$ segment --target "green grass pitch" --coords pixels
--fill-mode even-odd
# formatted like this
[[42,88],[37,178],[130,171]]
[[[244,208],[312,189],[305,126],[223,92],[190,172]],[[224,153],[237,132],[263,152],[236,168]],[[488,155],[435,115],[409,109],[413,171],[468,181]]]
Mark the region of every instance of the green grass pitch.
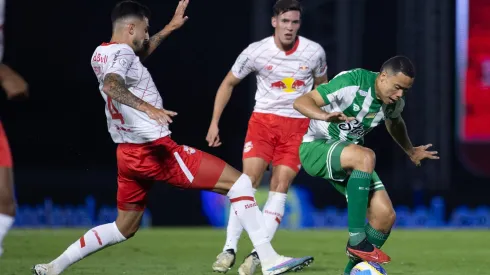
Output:
[[[69,268],[64,274],[68,275],[85,274],[97,275],[136,274],[182,275],[213,274],[211,266],[217,254],[222,250],[225,234],[224,230],[205,228],[155,228],[141,230],[135,237],[121,244],[110,247],[85,259]],[[389,275],[429,275],[490,274],[490,230],[475,231],[449,230],[432,231],[414,230],[394,230],[383,250],[392,257],[392,262],[385,266]],[[79,229],[54,230],[13,230],[9,232],[4,244],[5,253],[0,260],[0,275],[29,274],[32,264],[48,262],[58,256],[69,245],[80,237],[86,231]],[[343,230],[288,231],[279,230],[273,241],[274,248],[281,254],[291,256],[303,256],[310,255],[315,257],[315,261],[311,266],[300,273],[306,275],[342,274],[347,259],[344,252],[348,233]],[[247,235],[243,234],[240,242],[236,265],[226,274],[237,274],[237,269],[242,260],[252,247]]]

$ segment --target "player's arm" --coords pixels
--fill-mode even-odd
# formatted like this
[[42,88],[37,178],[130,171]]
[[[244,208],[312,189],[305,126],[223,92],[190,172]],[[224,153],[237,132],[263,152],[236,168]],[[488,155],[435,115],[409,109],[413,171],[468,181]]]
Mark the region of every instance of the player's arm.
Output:
[[225,108],[231,97],[234,87],[238,85],[242,80],[238,78],[230,71],[226,76],[219,87],[216,96],[214,106],[212,119],[211,124],[218,125],[222,114]]
[[409,156],[413,153],[414,148],[409,138],[407,128],[405,123],[401,115],[395,118],[387,118],[385,122],[386,127],[388,131],[392,137]]
[[102,90],[107,96],[120,103],[145,113],[152,119],[156,121],[160,124],[167,124],[172,122],[171,117],[177,114],[174,112],[163,109],[158,109],[134,95],[126,88],[125,81],[122,76],[116,73],[109,73],[105,76]]
[[109,73],[105,76],[102,90],[107,96],[120,103],[128,106],[142,112],[146,112],[149,108],[150,105],[141,99],[137,97],[133,94],[126,88],[125,81],[119,74],[113,73]]
[[437,151],[427,151],[428,148],[432,146],[432,144],[423,145],[423,146],[414,147],[411,142],[409,137],[406,125],[401,115],[397,115],[399,116],[388,118],[386,119],[385,123],[388,131],[392,137],[400,146],[410,158],[415,165],[420,166],[420,161],[427,158],[432,159],[439,159]]
[[321,120],[326,120],[329,114],[320,108],[327,105],[327,104],[322,97],[317,89],[316,89],[299,97],[295,100],[293,104],[293,108],[305,116],[312,119]]
[[5,91],[8,99],[18,99],[23,98],[28,96],[28,85],[24,79],[16,72],[8,66],[4,64],[0,64],[0,84]]
[[327,69],[328,68],[326,58],[326,54],[322,47],[318,46],[320,47],[316,55],[315,56],[315,60],[313,72],[314,76],[314,87],[315,89],[320,85],[328,82]]
[[319,77],[315,77],[314,80],[314,88],[316,89],[319,85],[328,83],[328,78],[327,74],[324,75]]
[[237,59],[231,69],[226,76],[218,89],[215,100],[212,118],[206,138],[209,146],[214,147],[220,146],[221,142],[219,136],[219,122],[225,107],[229,101],[234,88],[236,86],[249,74],[255,70],[250,52],[250,47],[249,47],[243,51]]
[[339,94],[338,90],[346,87],[352,80],[352,76],[347,73],[336,77],[326,84],[322,84],[312,91],[301,96],[296,99],[293,104],[294,109],[310,119],[322,120],[330,122],[340,122],[353,120],[354,118],[345,116],[342,112],[327,112],[321,108],[332,103],[332,101],[338,101],[337,94]]
[[178,29],[183,26],[188,19],[188,17],[184,15],[188,4],[190,0],[180,0],[175,12],[174,16],[170,22],[160,31],[154,35],[149,39],[148,43],[144,52],[139,56],[142,61],[147,58],[162,42],[165,39],[174,31]]

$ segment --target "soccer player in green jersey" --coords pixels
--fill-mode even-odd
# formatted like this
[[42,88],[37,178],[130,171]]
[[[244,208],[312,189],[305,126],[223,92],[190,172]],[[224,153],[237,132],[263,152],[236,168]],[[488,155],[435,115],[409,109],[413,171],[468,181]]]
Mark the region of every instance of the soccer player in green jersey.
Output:
[[[384,120],[389,133],[408,155],[413,163],[418,166],[423,159],[438,159],[437,152],[428,150],[431,144],[417,147],[413,147],[407,133],[407,129],[401,114],[405,104],[404,95],[412,86],[415,76],[414,66],[408,58],[403,56],[396,56],[384,62],[379,73],[361,69],[341,72],[328,83],[320,85],[314,90],[296,99],[293,107],[304,115],[312,119],[300,147],[300,157],[303,167],[308,174],[328,180],[347,199],[349,236],[346,251],[350,258],[343,274],[349,274],[354,265],[361,260],[385,263],[390,262],[390,257],[379,249],[387,239],[395,220],[395,212],[385,188],[375,171],[375,153],[370,149],[363,146],[363,137]],[[368,223],[364,224],[367,216]]]

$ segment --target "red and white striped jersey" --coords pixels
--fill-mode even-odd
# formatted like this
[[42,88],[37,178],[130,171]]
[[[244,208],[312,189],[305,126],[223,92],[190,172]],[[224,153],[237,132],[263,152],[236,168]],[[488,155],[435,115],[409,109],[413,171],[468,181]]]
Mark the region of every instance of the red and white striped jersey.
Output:
[[291,50],[284,52],[277,47],[274,41],[274,37],[272,36],[251,44],[240,54],[231,70],[234,76],[240,79],[244,78],[250,73],[254,72],[257,80],[257,89],[255,97],[256,103],[253,111],[263,113],[270,113],[286,117],[301,118],[305,117],[293,108],[293,103],[296,98],[312,90],[314,85],[314,78],[323,76],[327,73],[326,55],[321,45],[306,38],[299,36]]
[[125,81],[127,88],[131,93],[157,108],[163,109],[163,104],[162,99],[155,85],[149,72],[129,45],[125,44],[109,43],[103,43],[101,46],[97,47],[92,57],[91,62],[92,67],[99,82],[99,90],[106,102],[105,107],[108,129],[114,142],[117,143],[135,143],[139,144],[153,141],[166,136],[171,133],[167,125],[160,125],[155,121],[149,118],[146,113],[142,112],[113,100],[102,91],[104,79],[107,74],[112,73],[120,75]]

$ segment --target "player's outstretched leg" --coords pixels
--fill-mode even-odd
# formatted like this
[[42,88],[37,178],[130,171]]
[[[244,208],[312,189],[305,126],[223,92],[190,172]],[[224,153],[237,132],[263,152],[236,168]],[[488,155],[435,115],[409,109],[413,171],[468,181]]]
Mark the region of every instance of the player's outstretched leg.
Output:
[[[212,266],[213,271],[217,272],[226,273],[234,264],[236,259],[237,245],[241,235],[243,228],[240,221],[236,215],[232,205],[230,206],[229,217],[226,233],[226,240],[222,252],[217,256],[215,261]],[[259,186],[264,172],[268,165],[264,159],[257,157],[250,157],[243,160],[244,173],[250,177],[252,183],[254,195]],[[254,262],[260,262],[257,258]],[[266,227],[267,225],[267,219],[266,221]],[[256,256],[256,253],[252,254]]]
[[[254,197],[252,183],[248,176],[237,171],[237,170],[226,164],[217,183],[214,188],[215,192],[226,194],[229,198],[235,212],[243,227],[247,232],[260,259],[263,274],[266,275],[280,274],[289,271],[299,270],[313,261],[313,257],[293,258],[281,256],[273,249],[270,243],[270,239],[267,233],[264,217],[258,207]],[[211,160],[209,164],[216,163]],[[200,165],[206,165],[205,162]]]
[[390,257],[370,243],[365,232],[365,223],[367,212],[371,179],[375,164],[375,153],[370,149],[360,146],[351,144],[343,149],[340,160],[342,167],[352,170],[350,177],[347,184],[348,214],[349,240],[347,244],[346,252],[351,258],[380,263],[386,263],[390,261]]
[[98,226],[89,230],[78,240],[71,245],[57,258],[47,264],[37,264],[32,269],[34,275],[57,275],[61,273],[70,266],[86,257],[107,247],[124,241],[131,237],[135,234],[139,227],[140,222],[143,215],[143,211],[128,211],[118,210],[118,216],[115,222]]
[[[268,234],[271,240],[272,240],[282,220],[285,210],[288,189],[293,180],[296,176],[297,172],[288,166],[284,165],[275,165],[273,168],[268,199],[262,210],[264,217]],[[259,257],[255,251],[252,251],[244,260],[238,270],[239,275],[249,275],[254,274],[255,270],[259,267],[260,263]]]
[[14,198],[12,169],[8,167],[0,167],[0,257],[2,254],[3,250],[2,246],[3,240],[14,221],[15,213],[15,202]]
[[[390,198],[383,186],[382,189],[375,190],[370,199],[367,214],[368,222],[365,226],[365,231],[368,241],[376,247],[381,248],[389,237],[391,230],[396,218],[396,214],[390,199]],[[352,269],[358,262],[350,258],[344,271],[344,275],[349,275]]]

